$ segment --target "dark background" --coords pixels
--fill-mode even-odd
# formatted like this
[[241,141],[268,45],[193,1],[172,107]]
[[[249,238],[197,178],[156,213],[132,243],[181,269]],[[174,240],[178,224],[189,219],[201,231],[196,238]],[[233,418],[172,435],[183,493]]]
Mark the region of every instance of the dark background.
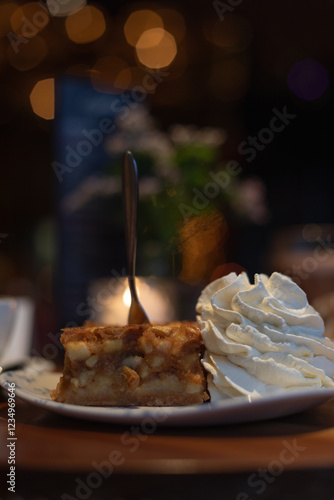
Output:
[[[178,43],[178,55],[168,69],[170,76],[146,99],[151,113],[163,131],[175,123],[220,127],[226,130],[227,139],[223,146],[223,157],[241,162],[242,170],[241,178],[261,179],[265,190],[265,202],[270,216],[260,223],[249,221],[230,229],[231,239],[230,260],[250,273],[274,270],[271,255],[274,238],[286,229],[297,228],[292,237],[292,245],[308,244],[299,239],[304,226],[311,224],[327,228],[322,238],[330,238],[334,215],[333,196],[333,109],[334,1],[274,0],[243,1],[233,7],[228,2],[186,1],[162,1],[156,2],[87,2],[98,7],[105,15],[107,30],[97,41],[78,45],[69,40],[64,29],[64,18],[51,18],[46,28],[40,32],[48,47],[48,54],[41,63],[27,70],[14,68],[8,55],[9,42],[4,17],[1,22],[4,32],[0,42],[0,135],[1,145],[0,236],[0,294],[30,295],[37,304],[37,331],[57,329],[60,325],[57,306],[64,289],[57,287],[62,270],[58,262],[63,228],[57,219],[59,186],[51,165],[55,157],[55,136],[57,120],[57,101],[55,120],[45,120],[33,113],[29,99],[30,92],[38,81],[47,78],[60,78],[69,75],[85,79],[100,55],[119,55],[131,65],[141,66],[124,37],[123,26],[130,13],[141,8],[156,10],[164,8],[174,9],[182,15],[186,29],[184,38]],[[255,136],[270,123],[274,109],[281,111],[285,108],[295,116],[284,130],[274,135],[273,140],[248,163],[246,155],[240,154],[240,144],[250,136]],[[288,85],[288,76],[296,63],[311,60],[298,75],[299,90]],[[214,36],[232,42],[224,46],[213,41]],[[331,291],[332,280],[325,291]],[[29,2],[15,2],[22,6]],[[225,13],[223,4],[229,6]],[[235,38],[239,44],[232,46]]]

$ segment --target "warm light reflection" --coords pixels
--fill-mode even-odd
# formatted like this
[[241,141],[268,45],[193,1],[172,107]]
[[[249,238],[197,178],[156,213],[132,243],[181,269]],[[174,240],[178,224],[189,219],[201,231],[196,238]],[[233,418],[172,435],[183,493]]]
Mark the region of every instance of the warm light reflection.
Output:
[[0,5],[0,36],[6,36],[12,29],[10,23],[10,18],[17,8],[17,4],[10,2]]
[[69,39],[78,44],[85,44],[96,40],[102,36],[106,29],[106,22],[103,13],[98,8],[91,6],[85,6],[78,11],[68,16],[65,22],[66,31]]
[[35,114],[45,119],[49,120],[54,118],[55,106],[55,94],[54,81],[53,77],[48,79],[42,80],[36,83],[30,95],[30,102],[33,110]]
[[132,77],[132,73],[130,67],[125,67],[127,68],[122,69],[117,76],[114,83],[116,89],[125,89],[129,88],[131,83]]
[[38,35],[29,40],[17,37],[11,40],[11,44],[7,50],[7,54],[9,62],[13,67],[20,71],[26,71],[35,67],[44,60],[48,52],[47,46],[44,40],[41,36]]
[[[115,278],[111,280],[99,280],[92,285],[89,292],[91,296],[95,298],[97,306],[95,320],[101,324],[110,325],[123,325],[127,324],[131,301],[131,297],[127,278]],[[158,323],[166,323],[175,320],[176,307],[175,298],[176,294],[173,284],[167,280],[152,278],[148,278],[136,277],[136,284],[137,293],[150,321]]]
[[86,5],[87,0],[46,0],[46,3],[51,16],[57,17],[63,17],[73,13]]
[[154,28],[144,32],[140,37],[136,45],[136,49],[150,49],[155,47],[159,45],[163,38],[165,34],[165,30],[161,28]]
[[224,216],[218,212],[214,212],[211,214],[194,217],[185,221],[179,232],[180,251],[182,254],[182,269],[178,279],[184,282],[194,285],[210,281],[212,275],[217,266],[225,261],[225,251],[224,247],[228,236],[228,227]]
[[146,31],[141,35],[137,43],[136,48],[137,57],[142,64],[148,67],[157,69],[165,67],[171,64],[177,53],[177,47],[173,35],[161,28],[155,28]]
[[132,73],[127,63],[121,58],[114,56],[106,56],[98,59],[98,60],[93,67],[91,73],[91,79],[93,87],[97,90],[106,93],[116,93],[118,88],[119,91],[129,88],[132,80]]
[[[130,289],[128,288],[126,288],[125,292],[123,294],[123,302],[126,307],[130,307],[131,303],[131,296]],[[139,291],[138,293],[138,298],[139,296]]]
[[29,39],[35,36],[46,27],[49,22],[50,17],[45,7],[38,2],[30,2],[25,4],[24,4],[15,10],[10,19],[11,27],[12,31],[20,37],[28,38]]
[[149,10],[139,10],[132,13],[128,18],[124,26],[124,32],[127,42],[131,45],[135,47],[139,39],[143,32],[155,28],[164,28],[164,25],[162,19],[156,12]]

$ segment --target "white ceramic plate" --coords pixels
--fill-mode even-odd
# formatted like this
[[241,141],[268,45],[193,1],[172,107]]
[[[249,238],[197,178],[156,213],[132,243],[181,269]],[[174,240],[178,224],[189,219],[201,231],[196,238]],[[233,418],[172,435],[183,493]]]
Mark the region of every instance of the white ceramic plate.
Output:
[[7,390],[10,384],[14,383],[16,396],[28,402],[59,414],[82,419],[106,422],[116,424],[139,424],[151,429],[155,426],[188,426],[229,424],[262,420],[286,416],[314,407],[334,398],[334,389],[303,389],[291,392],[284,391],[265,397],[250,398],[244,397],[233,398],[216,403],[207,403],[199,405],[180,407],[91,407],[59,403],[51,400],[50,391],[56,387],[60,374],[46,371],[39,372],[29,369],[18,371],[8,371],[0,375],[0,385]]

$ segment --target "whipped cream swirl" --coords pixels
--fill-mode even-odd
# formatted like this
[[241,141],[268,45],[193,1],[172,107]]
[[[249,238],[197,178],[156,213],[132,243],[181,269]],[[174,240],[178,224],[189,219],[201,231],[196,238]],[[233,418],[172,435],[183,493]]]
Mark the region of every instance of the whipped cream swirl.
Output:
[[206,350],[202,363],[208,373],[208,387],[212,401],[238,395],[262,395],[284,389],[292,390],[302,387],[318,388],[323,387],[334,387],[334,344],[324,336],[324,323],[321,317],[308,302],[306,295],[296,283],[286,276],[276,272],[269,277],[263,274],[256,274],[254,284],[250,283],[246,273],[232,273],[209,284],[201,293],[196,308]]

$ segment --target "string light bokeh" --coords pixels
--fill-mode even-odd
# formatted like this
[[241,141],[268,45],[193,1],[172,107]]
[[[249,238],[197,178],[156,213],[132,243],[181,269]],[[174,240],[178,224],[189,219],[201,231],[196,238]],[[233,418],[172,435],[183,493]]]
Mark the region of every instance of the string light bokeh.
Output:
[[[216,127],[224,131],[223,157],[240,161],[245,176],[254,176],[243,192],[253,195],[252,187],[263,181],[269,194],[272,219],[265,217],[267,227],[299,223],[311,217],[306,199],[313,195],[322,209],[315,223],[329,222],[331,212],[329,182],[324,181],[331,169],[331,134],[329,124],[333,104],[332,71],[334,56],[334,1],[315,8],[311,1],[275,2],[245,0],[235,7],[223,11],[221,2],[156,2],[68,0],[13,1],[1,0],[0,6],[0,124],[2,143],[2,192],[0,208],[5,216],[0,233],[9,236],[0,241],[0,293],[30,293],[31,283],[38,282],[38,290],[49,290],[43,299],[50,301],[49,262],[37,262],[31,236],[40,224],[51,227],[56,208],[55,194],[57,180],[51,166],[55,158],[54,137],[59,109],[58,80],[65,77],[84,79],[102,96],[122,96],[126,93],[144,91],[145,104],[164,132],[177,123]],[[285,109],[297,119],[262,150],[256,149],[256,159],[249,163],[240,151],[240,145],[268,127],[274,108],[281,112]],[[259,247],[252,248],[252,241],[264,242],[257,226],[257,237],[247,238],[247,245],[239,242],[238,259],[247,262],[250,255],[260,261]],[[215,236],[208,233],[208,253],[216,264],[220,258],[214,252]],[[213,270],[201,268],[205,263],[199,258],[194,265],[204,276]],[[322,196],[315,194],[315,177],[322,186]],[[203,252],[201,239],[194,244]],[[182,269],[184,276],[191,272],[190,267]],[[287,193],[283,203],[280,193],[283,189]],[[298,174],[306,183],[301,186]],[[47,286],[42,285],[47,276]]]
[[[24,3],[4,2],[0,3],[0,33],[2,37],[0,48],[0,63],[2,69],[22,95],[25,108],[29,108],[30,94],[39,79],[53,78],[65,73],[90,76],[95,89],[109,93],[115,89],[129,89],[138,84],[145,68],[169,70],[165,81],[178,80],[179,95],[191,102],[191,73],[201,55],[196,53],[204,42],[213,56],[208,75],[209,90],[223,102],[230,102],[241,99],[247,89],[249,79],[247,63],[240,55],[247,50],[252,38],[250,23],[241,16],[231,16],[226,22],[223,34],[220,29],[221,24],[215,12],[206,11],[200,31],[196,33],[194,20],[189,24],[186,10],[175,5],[166,7],[163,2],[152,5],[126,2],[113,12],[107,4],[87,2],[83,0],[70,0],[64,2],[49,0],[45,3],[36,1]],[[163,88],[161,97],[157,91],[157,105],[165,101],[169,106],[171,97],[175,95],[175,107],[180,103],[172,85],[166,101]],[[43,117],[42,102],[36,115]],[[215,50],[219,50],[221,55],[217,59]],[[36,114],[36,108],[29,109]]]

